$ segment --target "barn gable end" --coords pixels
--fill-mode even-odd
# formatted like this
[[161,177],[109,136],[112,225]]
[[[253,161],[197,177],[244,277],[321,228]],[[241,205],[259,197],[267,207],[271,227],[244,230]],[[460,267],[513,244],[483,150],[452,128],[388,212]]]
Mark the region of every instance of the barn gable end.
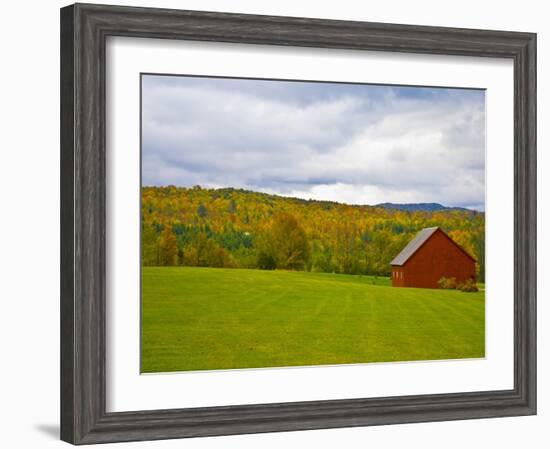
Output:
[[439,280],[443,277],[454,277],[459,282],[465,282],[469,279],[475,280],[475,259],[438,227],[422,229],[415,237],[392,261],[392,286],[404,287],[437,288]]

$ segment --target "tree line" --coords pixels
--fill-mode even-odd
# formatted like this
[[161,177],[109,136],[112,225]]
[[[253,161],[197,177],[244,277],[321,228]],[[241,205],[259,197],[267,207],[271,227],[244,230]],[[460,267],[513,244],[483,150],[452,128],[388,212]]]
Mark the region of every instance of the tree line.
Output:
[[481,212],[456,210],[431,212],[391,210],[377,207],[349,205],[332,202],[290,198],[232,188],[209,189],[198,186],[188,188],[170,186],[168,187],[142,187],[142,263],[146,266],[189,266],[301,270],[321,272],[388,276],[391,271],[389,263],[422,227],[439,226],[478,261],[478,278],[483,282],[485,269],[485,216]]

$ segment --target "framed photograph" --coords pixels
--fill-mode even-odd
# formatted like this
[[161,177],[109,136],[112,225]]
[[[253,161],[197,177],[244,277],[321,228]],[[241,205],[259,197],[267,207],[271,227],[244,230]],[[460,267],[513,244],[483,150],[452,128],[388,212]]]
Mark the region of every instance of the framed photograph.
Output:
[[526,415],[536,414],[536,34],[192,11],[77,4],[61,9],[61,439],[74,444],[83,444]]

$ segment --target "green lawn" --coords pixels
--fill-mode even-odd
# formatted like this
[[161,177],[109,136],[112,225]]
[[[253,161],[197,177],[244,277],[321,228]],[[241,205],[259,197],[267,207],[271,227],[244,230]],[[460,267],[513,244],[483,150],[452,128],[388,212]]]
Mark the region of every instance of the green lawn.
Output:
[[298,272],[180,267],[144,267],[143,271],[142,300],[142,372],[159,372],[243,368],[443,359],[484,357],[485,320],[484,293],[464,293],[456,291],[402,288],[392,288],[388,278]]

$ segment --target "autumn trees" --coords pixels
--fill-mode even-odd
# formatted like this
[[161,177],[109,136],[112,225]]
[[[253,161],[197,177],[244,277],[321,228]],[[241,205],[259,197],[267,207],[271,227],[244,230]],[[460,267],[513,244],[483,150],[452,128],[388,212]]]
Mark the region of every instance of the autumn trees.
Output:
[[336,273],[389,275],[390,269],[389,263],[420,229],[438,225],[478,260],[479,279],[484,280],[484,230],[485,218],[483,213],[464,211],[415,212],[392,210],[367,206],[352,206],[331,202],[296,199],[236,189],[179,188],[169,187],[142,187],[142,264],[155,266],[172,265],[215,267],[303,270]]
[[257,243],[258,264],[258,268],[265,269],[278,269],[304,270],[309,261],[310,255],[309,243],[305,232],[295,217],[288,213],[281,213],[274,216],[269,226],[262,230]]
[[165,226],[161,234],[159,245],[159,265],[166,266],[171,266],[176,265],[177,259],[176,259],[178,251],[176,237],[173,231],[169,226]]

